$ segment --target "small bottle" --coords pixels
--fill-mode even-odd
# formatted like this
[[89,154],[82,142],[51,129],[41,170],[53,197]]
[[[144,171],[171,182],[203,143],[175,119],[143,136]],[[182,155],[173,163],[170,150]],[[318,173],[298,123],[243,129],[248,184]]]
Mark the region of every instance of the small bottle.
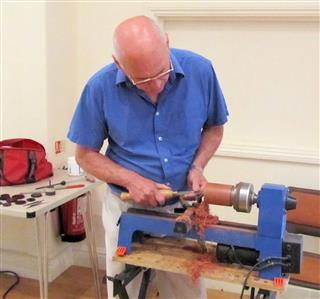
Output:
[[82,168],[78,165],[74,156],[70,157],[68,157],[68,174],[71,176],[79,176],[84,174],[84,172]]

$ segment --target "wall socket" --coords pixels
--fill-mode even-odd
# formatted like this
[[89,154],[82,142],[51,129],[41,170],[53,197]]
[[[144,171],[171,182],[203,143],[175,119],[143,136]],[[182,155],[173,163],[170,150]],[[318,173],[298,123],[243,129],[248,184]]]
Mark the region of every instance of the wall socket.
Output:
[[55,143],[55,154],[57,154],[61,153],[65,151],[65,140],[56,140]]

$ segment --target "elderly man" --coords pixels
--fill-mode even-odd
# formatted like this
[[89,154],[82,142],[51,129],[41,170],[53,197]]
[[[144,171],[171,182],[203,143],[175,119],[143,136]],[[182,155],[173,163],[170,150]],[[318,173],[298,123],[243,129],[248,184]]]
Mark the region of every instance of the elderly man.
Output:
[[[202,191],[207,182],[203,174],[204,168],[219,146],[223,135],[223,125],[227,122],[228,110],[212,65],[206,58],[189,51],[169,48],[168,37],[150,17],[138,16],[126,20],[119,24],[114,33],[114,63],[105,66],[90,79],[84,89],[71,123],[68,138],[76,144],[76,159],[82,168],[108,184],[107,193],[104,203],[103,218],[106,234],[107,272],[109,276],[114,276],[122,271],[124,265],[111,261],[117,245],[118,228],[116,224],[122,212],[130,206],[171,212],[181,203],[173,201],[166,205],[164,196],[158,190],[163,189]],[[160,298],[206,298],[206,292],[202,285],[192,286],[186,276],[157,271],[156,278]],[[134,201],[130,204],[120,202],[119,193],[125,190],[129,192]],[[109,140],[106,154],[99,153],[105,139]],[[129,298],[135,298],[138,293],[132,282]],[[112,286],[108,282],[108,297],[112,298]]]

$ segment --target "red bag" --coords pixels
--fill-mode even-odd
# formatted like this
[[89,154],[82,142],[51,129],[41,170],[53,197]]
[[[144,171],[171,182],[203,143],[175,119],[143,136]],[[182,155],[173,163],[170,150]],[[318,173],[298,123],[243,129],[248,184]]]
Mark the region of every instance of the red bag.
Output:
[[52,164],[46,160],[46,155],[45,148],[39,143],[30,139],[18,138],[16,139],[9,139],[0,141],[0,186],[15,185],[35,182],[53,175]]

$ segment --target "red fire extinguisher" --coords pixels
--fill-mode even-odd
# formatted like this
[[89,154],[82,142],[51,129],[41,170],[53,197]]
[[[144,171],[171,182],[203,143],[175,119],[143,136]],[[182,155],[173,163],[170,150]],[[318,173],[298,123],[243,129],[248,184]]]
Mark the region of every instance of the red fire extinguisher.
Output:
[[63,242],[78,242],[84,240],[86,237],[83,215],[82,215],[80,207],[80,197],[74,199],[66,203],[59,207],[60,231],[60,237]]

